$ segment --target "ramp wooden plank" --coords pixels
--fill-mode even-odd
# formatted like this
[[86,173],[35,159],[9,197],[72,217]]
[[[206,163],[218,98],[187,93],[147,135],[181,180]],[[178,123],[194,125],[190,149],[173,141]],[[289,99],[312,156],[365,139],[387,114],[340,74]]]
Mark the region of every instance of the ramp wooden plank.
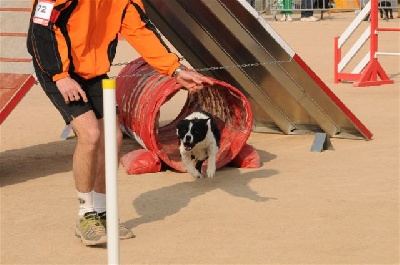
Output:
[[12,58],[0,57],[0,62],[31,62],[32,60],[33,59],[27,58]]
[[21,100],[29,90],[35,82],[35,78],[29,74],[20,74],[4,73],[0,73],[0,123],[1,125],[11,112]]

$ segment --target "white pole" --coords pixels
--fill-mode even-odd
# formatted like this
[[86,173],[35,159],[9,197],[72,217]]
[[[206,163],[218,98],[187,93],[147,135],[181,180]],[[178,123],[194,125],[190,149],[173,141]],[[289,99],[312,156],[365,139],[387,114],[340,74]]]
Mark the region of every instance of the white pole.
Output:
[[106,185],[106,189],[107,233],[108,264],[118,265],[120,263],[119,250],[119,223],[118,200],[117,169],[118,165],[117,150],[116,121],[116,94],[115,90],[116,84],[115,80],[107,79],[102,79],[103,93],[104,128],[105,142],[105,163]]
[[396,56],[400,56],[400,53],[396,52],[376,52],[375,54],[375,58],[379,55],[383,55]]

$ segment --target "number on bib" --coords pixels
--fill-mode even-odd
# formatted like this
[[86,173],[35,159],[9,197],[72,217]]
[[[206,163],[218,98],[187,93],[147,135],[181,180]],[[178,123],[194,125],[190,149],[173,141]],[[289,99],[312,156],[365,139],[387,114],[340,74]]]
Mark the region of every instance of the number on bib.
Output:
[[54,4],[54,2],[42,0],[38,2],[35,9],[35,13],[33,17],[33,23],[39,24],[45,26],[47,26],[51,16],[53,10]]

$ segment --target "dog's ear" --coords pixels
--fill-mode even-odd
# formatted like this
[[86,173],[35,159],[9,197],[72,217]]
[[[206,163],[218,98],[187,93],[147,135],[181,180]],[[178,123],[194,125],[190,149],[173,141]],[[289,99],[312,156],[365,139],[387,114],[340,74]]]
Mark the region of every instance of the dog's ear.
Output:
[[178,130],[186,125],[186,120],[180,120],[177,124],[176,128],[178,129]]
[[178,136],[180,131],[181,133],[185,131],[185,128],[187,128],[190,121],[184,119],[182,120],[181,120],[177,123],[176,128],[177,129],[176,132]]

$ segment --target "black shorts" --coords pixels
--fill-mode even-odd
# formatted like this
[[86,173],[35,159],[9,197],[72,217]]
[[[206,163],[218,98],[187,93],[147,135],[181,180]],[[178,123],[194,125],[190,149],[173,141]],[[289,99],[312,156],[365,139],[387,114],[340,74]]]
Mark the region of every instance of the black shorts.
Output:
[[[58,89],[55,82],[46,74],[36,67],[35,68],[37,78],[47,96],[58,110],[67,124],[68,124],[75,118],[91,110],[94,112],[97,119],[103,119],[103,96],[102,79],[108,79],[107,74],[86,80],[77,75],[71,74],[69,76],[79,83],[85,92],[89,102],[84,102],[82,98],[78,101],[73,101],[67,104],[64,99],[64,98]],[[118,115],[118,107],[116,112]]]

